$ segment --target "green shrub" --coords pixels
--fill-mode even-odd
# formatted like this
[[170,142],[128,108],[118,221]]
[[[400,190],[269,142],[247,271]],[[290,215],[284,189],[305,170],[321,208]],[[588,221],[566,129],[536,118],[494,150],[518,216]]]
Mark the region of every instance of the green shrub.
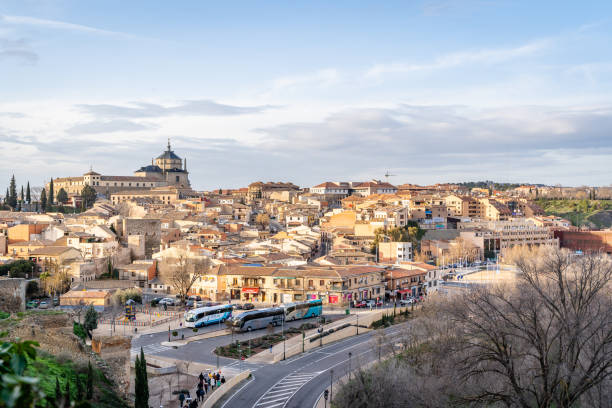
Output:
[[10,315],[10,314],[3,311],[0,311],[0,320],[5,319],[11,316]]
[[174,337],[178,336],[178,332],[177,331],[173,331],[172,334]]
[[85,328],[80,324],[76,322],[73,322],[73,333],[78,337],[85,341],[85,340],[87,336]]

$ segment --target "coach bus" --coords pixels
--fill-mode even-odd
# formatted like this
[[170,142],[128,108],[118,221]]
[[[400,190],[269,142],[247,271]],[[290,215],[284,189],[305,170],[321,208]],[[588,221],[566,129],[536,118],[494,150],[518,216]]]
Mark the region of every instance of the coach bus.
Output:
[[322,300],[315,299],[301,302],[288,303],[280,306],[285,310],[285,321],[291,321],[299,319],[304,319],[308,318],[321,316],[322,312]]
[[284,309],[280,307],[269,308],[247,311],[232,318],[231,325],[235,330],[244,331],[248,331],[255,330],[267,327],[270,323],[273,326],[281,325],[284,319]]
[[192,309],[185,313],[185,326],[188,327],[197,328],[216,323],[223,322],[232,317],[232,305],[228,304],[226,305],[222,305]]

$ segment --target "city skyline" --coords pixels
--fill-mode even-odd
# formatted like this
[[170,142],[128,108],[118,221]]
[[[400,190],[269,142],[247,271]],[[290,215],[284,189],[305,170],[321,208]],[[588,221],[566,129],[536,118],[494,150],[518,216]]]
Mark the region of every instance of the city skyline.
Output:
[[[14,172],[19,184],[41,185],[50,178],[84,174],[91,166],[102,174],[127,174],[137,169],[131,167],[157,155],[169,136],[177,153],[187,159],[194,189],[241,188],[254,181],[284,180],[308,187],[324,181],[383,179],[387,169],[396,175],[389,182],[422,184],[484,180],[572,185],[609,185],[612,142],[608,134],[612,120],[609,74],[612,62],[604,52],[611,37],[610,22],[602,18],[612,7],[603,2],[580,5],[543,2],[534,5],[527,2],[425,1],[408,5],[392,2],[349,7],[341,2],[333,5],[315,2],[271,6],[244,2],[230,5],[186,3],[179,7],[161,2],[153,8],[143,8],[143,3],[93,5],[67,1],[36,3],[8,2],[0,6],[0,71],[4,80],[0,101],[1,167],[7,181]],[[546,19],[549,8],[554,7],[556,19]]]

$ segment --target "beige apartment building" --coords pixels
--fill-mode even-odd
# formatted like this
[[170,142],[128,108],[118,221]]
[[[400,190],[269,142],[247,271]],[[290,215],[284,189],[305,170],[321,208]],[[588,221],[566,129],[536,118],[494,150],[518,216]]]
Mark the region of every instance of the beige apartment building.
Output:
[[343,297],[343,302],[347,303],[353,301],[357,301],[369,299],[384,298],[385,294],[384,269],[372,266],[353,266],[355,267],[336,268],[342,279]]
[[496,221],[464,222],[458,223],[458,228],[460,231],[460,236],[470,242],[476,247],[481,248],[485,257],[490,258],[497,254],[502,257],[506,254],[508,250],[516,246],[537,247],[542,246],[559,247],[559,241],[548,228],[538,226],[527,220],[515,220],[511,221]]
[[342,279],[337,271],[331,268],[303,267],[289,268],[262,266],[246,266],[241,265],[224,268],[219,274],[219,280],[224,279],[227,293],[230,299],[248,302],[258,302],[270,304],[276,304],[313,299],[320,299],[325,303],[338,304],[342,298]]

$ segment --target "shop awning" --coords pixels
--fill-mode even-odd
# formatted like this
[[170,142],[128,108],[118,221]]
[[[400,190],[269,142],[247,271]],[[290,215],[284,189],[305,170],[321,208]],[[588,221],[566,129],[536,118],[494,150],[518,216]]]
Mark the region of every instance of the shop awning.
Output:
[[410,289],[401,289],[403,290],[398,290],[398,293],[402,293],[400,294],[406,293],[410,293],[413,291]]
[[248,288],[242,288],[242,292],[244,293],[253,294],[258,294],[259,290],[259,288],[250,288],[246,287]]

